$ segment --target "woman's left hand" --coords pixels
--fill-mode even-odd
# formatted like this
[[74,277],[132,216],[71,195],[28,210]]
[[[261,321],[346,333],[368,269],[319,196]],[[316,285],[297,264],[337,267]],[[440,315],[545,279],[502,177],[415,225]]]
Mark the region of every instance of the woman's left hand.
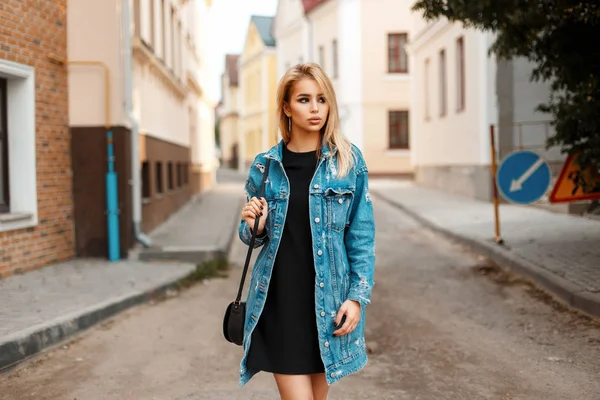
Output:
[[345,322],[340,328],[332,333],[337,336],[342,336],[347,334],[351,332],[355,329],[359,322],[361,317],[361,308],[360,304],[356,301],[352,300],[346,300],[341,306],[335,319],[336,326],[339,325],[344,315],[346,316]]

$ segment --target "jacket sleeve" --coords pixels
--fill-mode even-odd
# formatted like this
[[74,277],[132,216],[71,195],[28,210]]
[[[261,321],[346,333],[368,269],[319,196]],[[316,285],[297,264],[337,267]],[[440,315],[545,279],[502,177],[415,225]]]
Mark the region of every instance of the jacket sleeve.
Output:
[[[246,203],[253,197],[258,197],[258,188],[262,181],[262,174],[257,167],[258,159],[258,155],[250,167],[249,174],[244,188],[246,196]],[[253,228],[248,225],[243,218],[240,218],[240,222],[238,230],[239,237],[243,243],[249,246],[250,244]],[[266,225],[262,233],[256,237],[254,244],[254,248],[261,247],[268,239],[267,228]]]
[[375,226],[373,209],[368,186],[368,173],[366,165],[362,165],[356,170],[357,178],[354,201],[352,206],[349,223],[345,236],[345,245],[350,267],[350,286],[348,299],[358,301],[363,308],[369,304],[372,290],[374,284],[373,280],[375,263]]

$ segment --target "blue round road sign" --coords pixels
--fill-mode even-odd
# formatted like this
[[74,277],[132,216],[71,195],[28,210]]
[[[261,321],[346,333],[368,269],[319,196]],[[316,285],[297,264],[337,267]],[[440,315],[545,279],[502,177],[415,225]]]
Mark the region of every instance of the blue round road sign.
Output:
[[537,154],[531,151],[517,151],[512,153],[503,160],[497,172],[497,185],[501,195],[508,201],[519,204],[527,204],[532,203],[540,199],[547,191],[550,185],[551,177],[550,167],[544,159]]

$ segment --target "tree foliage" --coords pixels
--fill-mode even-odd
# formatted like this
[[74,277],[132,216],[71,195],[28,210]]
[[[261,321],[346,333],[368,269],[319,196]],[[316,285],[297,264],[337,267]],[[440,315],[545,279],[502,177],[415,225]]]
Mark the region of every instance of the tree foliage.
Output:
[[548,81],[551,86],[551,94],[548,101],[538,106],[538,110],[551,115],[556,134],[548,140],[547,146],[559,146],[565,153],[582,153],[579,162],[582,166],[591,166],[600,172],[600,45],[600,0],[577,1],[563,0],[418,0],[413,7],[414,11],[421,12],[426,20],[445,18],[453,22],[462,22],[465,26],[495,33],[496,39],[490,50],[500,58],[525,57],[536,65],[531,76],[532,81]]

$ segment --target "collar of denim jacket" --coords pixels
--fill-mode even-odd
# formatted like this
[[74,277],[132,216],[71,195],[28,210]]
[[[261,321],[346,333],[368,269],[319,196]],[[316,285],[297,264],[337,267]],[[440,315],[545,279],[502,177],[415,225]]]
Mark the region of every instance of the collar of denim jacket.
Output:
[[[265,155],[265,157],[270,158],[275,161],[282,162],[283,155],[283,151],[285,144],[282,138],[279,143],[271,148]],[[337,151],[337,147],[334,145],[332,150],[323,138],[321,146],[321,157],[325,158],[333,156]]]

